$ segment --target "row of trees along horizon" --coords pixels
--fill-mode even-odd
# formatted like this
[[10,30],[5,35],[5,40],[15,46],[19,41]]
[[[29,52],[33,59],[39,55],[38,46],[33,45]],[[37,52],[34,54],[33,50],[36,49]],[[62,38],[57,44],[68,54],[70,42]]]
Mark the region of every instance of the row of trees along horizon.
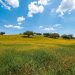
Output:
[[[36,33],[32,31],[25,31],[27,32],[20,33],[20,35],[24,35],[25,38],[25,36],[28,37],[32,37],[36,35],[43,35],[44,37],[53,38],[58,38],[71,39],[75,39],[75,36],[74,38],[72,34],[65,34],[61,35],[58,33],[42,33],[44,34],[40,33]],[[4,35],[6,33],[4,32],[0,32],[0,35]]]

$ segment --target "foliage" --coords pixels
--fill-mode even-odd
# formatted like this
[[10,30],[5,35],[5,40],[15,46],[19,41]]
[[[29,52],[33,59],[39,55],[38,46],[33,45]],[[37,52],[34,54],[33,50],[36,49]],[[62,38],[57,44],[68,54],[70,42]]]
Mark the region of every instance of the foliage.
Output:
[[61,36],[57,33],[50,33],[49,36],[51,38],[59,38]]
[[4,32],[0,32],[0,35],[4,35],[6,33]]
[[44,37],[49,37],[49,33],[43,33]]
[[45,33],[43,34],[45,37],[54,38],[59,38],[61,36],[57,33]]
[[36,35],[42,35],[42,33],[33,33]]
[[27,31],[22,34],[29,36],[27,37],[29,37],[34,35],[35,34],[31,31]]
[[67,39],[73,39],[73,35],[67,35],[65,34],[61,36],[62,38]]

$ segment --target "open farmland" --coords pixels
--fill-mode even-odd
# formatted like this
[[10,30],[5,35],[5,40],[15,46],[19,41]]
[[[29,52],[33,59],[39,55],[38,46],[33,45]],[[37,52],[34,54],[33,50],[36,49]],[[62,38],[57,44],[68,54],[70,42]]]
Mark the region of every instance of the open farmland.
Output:
[[59,38],[60,39],[53,39],[41,36],[35,36],[32,38],[27,38],[21,35],[2,35],[4,36],[0,36],[0,75],[75,75],[75,40],[73,39],[67,40]]

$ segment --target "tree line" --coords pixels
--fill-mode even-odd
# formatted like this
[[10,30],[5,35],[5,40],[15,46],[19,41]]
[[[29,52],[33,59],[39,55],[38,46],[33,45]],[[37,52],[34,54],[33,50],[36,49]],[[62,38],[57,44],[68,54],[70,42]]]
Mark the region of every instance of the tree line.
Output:
[[[32,37],[36,35],[41,35],[45,37],[51,38],[55,38],[55,39],[59,38],[70,39],[75,39],[75,36],[74,38],[72,34],[67,35],[69,34],[65,34],[61,35],[58,33],[42,33],[44,34],[40,33],[36,33],[31,31],[26,31],[22,33],[21,34],[28,37]],[[0,32],[0,35],[4,35],[6,33],[4,32]]]
[[74,39],[75,37],[74,38],[72,34],[67,35],[69,34],[65,34],[61,35],[58,33],[42,33],[44,34],[40,33],[36,33],[31,31],[27,31],[21,34],[28,36],[26,37],[31,37],[35,35],[43,35],[45,37],[52,38],[56,38],[54,39],[59,38],[70,39]]
[[58,33],[44,33],[42,34],[46,37],[53,38],[60,38],[69,39],[73,39],[74,38],[72,34],[68,34],[70,35],[66,34],[61,35]]

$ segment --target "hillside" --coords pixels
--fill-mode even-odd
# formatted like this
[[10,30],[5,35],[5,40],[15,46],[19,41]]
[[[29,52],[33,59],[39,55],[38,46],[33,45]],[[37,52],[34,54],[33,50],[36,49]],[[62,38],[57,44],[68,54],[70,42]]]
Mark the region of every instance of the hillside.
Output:
[[41,36],[37,36],[30,38],[25,37],[21,35],[3,35],[5,36],[0,36],[0,75],[75,75],[75,40],[69,39],[71,40],[60,39],[62,38],[58,39],[53,39]]

